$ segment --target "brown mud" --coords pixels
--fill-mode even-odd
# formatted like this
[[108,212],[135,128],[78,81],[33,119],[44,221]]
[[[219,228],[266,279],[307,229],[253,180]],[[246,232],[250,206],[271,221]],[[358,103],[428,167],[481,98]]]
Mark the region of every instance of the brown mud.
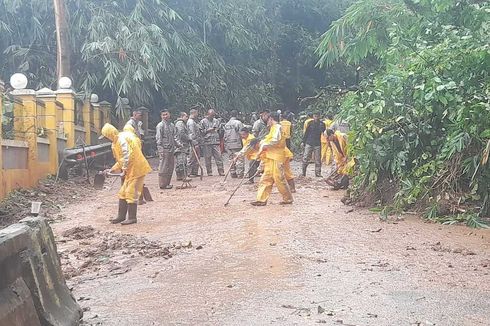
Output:
[[4,199],[0,203],[0,228],[14,223],[27,216],[31,213],[31,202],[42,202],[41,208],[44,215],[50,220],[60,220],[64,218],[61,212],[65,205],[79,201],[86,200],[94,190],[88,185],[85,177],[81,177],[73,178],[67,181],[61,180],[56,181],[54,177],[49,177],[40,181],[37,187],[33,189],[21,189],[13,191]]
[[85,201],[69,205],[62,209],[64,220],[52,224],[58,241],[58,248],[69,285],[85,311],[84,323],[88,325],[340,325],[490,325],[490,231],[427,223],[415,216],[405,216],[401,219],[387,222],[380,221],[379,216],[366,210],[343,205],[340,201],[344,193],[328,190],[323,181],[313,178],[299,178],[294,205],[280,206],[280,196],[275,191],[267,207],[253,207],[248,204],[255,196],[255,185],[244,185],[226,208],[224,204],[238,181],[232,178],[223,184],[220,177],[205,177],[203,181],[193,180],[194,189],[157,191],[157,175],[153,172],[146,180],[155,201],[139,207],[139,224],[124,227],[107,223],[117,210],[116,187],[100,191]]

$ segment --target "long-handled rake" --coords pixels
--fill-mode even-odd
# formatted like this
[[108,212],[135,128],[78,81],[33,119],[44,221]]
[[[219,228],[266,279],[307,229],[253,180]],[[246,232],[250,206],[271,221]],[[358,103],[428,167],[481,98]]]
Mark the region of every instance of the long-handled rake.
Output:
[[203,167],[201,163],[200,157],[197,152],[194,146],[194,145],[191,144],[191,147],[197,161],[200,169],[200,180],[203,180],[204,171]]
[[252,179],[256,177],[259,173],[259,169],[257,169],[256,173],[252,176],[248,176],[249,174],[255,167],[254,165],[257,163],[259,163],[259,161],[255,161],[250,167],[248,171],[244,175],[244,177],[243,177],[238,185],[231,194],[227,201],[224,205],[226,207],[228,206],[231,200],[234,196],[238,190],[243,184],[246,178],[247,179]]

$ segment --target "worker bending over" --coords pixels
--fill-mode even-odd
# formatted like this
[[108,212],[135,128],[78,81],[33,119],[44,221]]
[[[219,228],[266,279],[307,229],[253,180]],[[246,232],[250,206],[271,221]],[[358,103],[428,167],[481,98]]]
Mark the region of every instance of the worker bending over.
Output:
[[[326,165],[330,165],[333,161],[332,149],[328,145],[326,131],[322,133],[321,142],[321,161]],[[323,122],[325,125],[326,129],[331,129],[335,132],[337,128],[337,126],[335,122],[334,123],[334,118],[332,114],[327,114],[327,115]]]
[[110,124],[105,124],[102,129],[102,136],[112,141],[112,151],[116,162],[112,168],[104,172],[109,173],[121,173],[124,180],[118,194],[119,200],[118,216],[114,219],[109,220],[114,224],[119,223],[123,225],[133,224],[137,222],[137,202],[143,189],[144,181],[144,177],[152,170],[141,150],[140,139],[135,135],[134,131],[124,131],[119,133],[115,127]]
[[258,155],[263,165],[264,170],[259,185],[257,195],[257,200],[251,203],[253,206],[264,206],[266,205],[271,193],[274,183],[283,197],[281,204],[293,204],[293,199],[290,188],[286,180],[284,170],[284,164],[286,157],[285,153],[286,143],[285,139],[282,135],[281,126],[278,122],[279,121],[279,117],[277,113],[272,113],[268,120],[269,133],[265,137],[260,143],[260,147]]
[[244,127],[240,130],[240,135],[243,147],[237,155],[237,159],[241,159],[243,156],[248,162],[248,174],[245,176],[250,179],[246,182],[249,184],[253,184],[255,175],[257,171],[257,168],[260,163],[257,156],[258,152],[258,146],[259,140],[252,134],[248,128]]
[[328,185],[333,186],[335,190],[340,189],[346,189],[349,185],[349,178],[348,176],[351,172],[355,164],[355,159],[348,159],[347,139],[346,135],[339,131],[335,131],[335,132],[331,129],[327,129],[326,133],[329,146],[332,150],[333,155],[336,166],[336,171],[325,180]]

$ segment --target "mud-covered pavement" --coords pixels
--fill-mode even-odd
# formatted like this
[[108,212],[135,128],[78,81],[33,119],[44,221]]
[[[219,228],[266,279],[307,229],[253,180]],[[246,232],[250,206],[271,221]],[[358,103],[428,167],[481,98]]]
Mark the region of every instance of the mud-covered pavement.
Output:
[[298,180],[295,204],[291,206],[279,206],[280,197],[276,192],[267,207],[253,207],[248,204],[255,196],[255,186],[244,186],[227,208],[223,206],[237,181],[232,179],[222,186],[220,177],[210,177],[192,181],[196,188],[184,190],[157,191],[157,176],[154,172],[146,180],[156,202],[139,207],[139,224],[130,226],[110,225],[107,220],[117,211],[116,185],[110,190],[99,191],[82,203],[71,205],[63,209],[64,220],[52,225],[58,240],[58,247],[69,285],[85,311],[84,323],[91,325],[326,325],[490,325],[490,231],[425,223],[415,216],[407,216],[401,221],[380,222],[377,214],[343,205],[340,200],[344,193],[329,191],[319,179]]

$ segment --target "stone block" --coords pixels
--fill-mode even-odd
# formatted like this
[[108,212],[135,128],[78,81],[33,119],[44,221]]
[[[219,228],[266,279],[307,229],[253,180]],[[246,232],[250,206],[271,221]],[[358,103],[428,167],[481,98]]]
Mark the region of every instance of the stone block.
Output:
[[[9,311],[14,311],[16,306],[23,305],[27,307],[29,303],[33,304],[38,319],[43,326],[65,326],[78,325],[82,316],[82,312],[67,286],[61,270],[60,263],[52,231],[47,222],[41,218],[27,218],[0,231],[0,294],[5,296],[0,296],[0,308],[5,309],[5,318],[11,318]],[[29,293],[29,300],[21,296],[16,298],[12,297],[10,289],[19,287],[24,290],[21,285],[25,285]],[[0,313],[0,326],[4,326],[2,317]],[[24,324],[12,324],[15,325],[31,325],[30,323]]]

